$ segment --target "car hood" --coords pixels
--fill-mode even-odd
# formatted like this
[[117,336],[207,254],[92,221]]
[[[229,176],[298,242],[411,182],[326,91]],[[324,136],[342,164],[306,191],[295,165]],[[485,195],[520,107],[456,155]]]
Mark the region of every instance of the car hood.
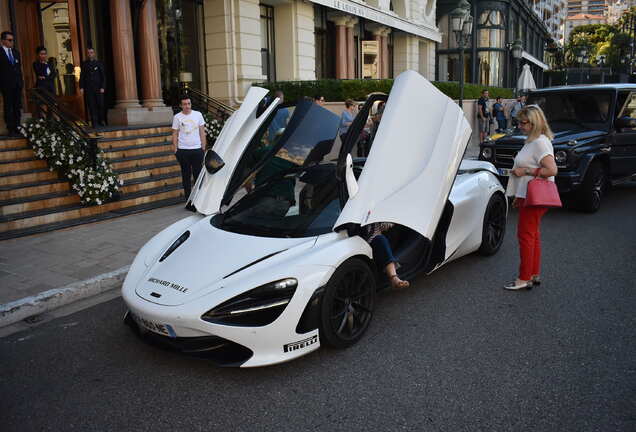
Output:
[[[554,138],[552,142],[554,146],[564,144],[566,144],[572,140],[576,140],[579,141],[607,135],[607,132],[599,130],[567,129],[562,131],[554,132]],[[526,139],[525,135],[510,133],[494,141],[495,145],[515,146],[522,147]]]
[[335,228],[348,224],[364,225],[377,222],[392,222],[411,228],[428,239],[432,239],[471,134],[471,129],[460,107],[425,78],[413,71],[407,71],[400,74],[395,80],[382,115],[382,119],[358,182],[358,192],[348,200],[336,224]]
[[[188,238],[162,261],[158,259],[151,264],[143,279],[136,286],[136,294],[149,302],[169,306],[176,306],[222,288],[222,280],[281,252],[305,244],[313,245],[315,238],[260,238],[224,231],[210,225],[210,218],[204,218],[188,228],[189,234]],[[172,244],[167,244],[163,248],[164,254]]]

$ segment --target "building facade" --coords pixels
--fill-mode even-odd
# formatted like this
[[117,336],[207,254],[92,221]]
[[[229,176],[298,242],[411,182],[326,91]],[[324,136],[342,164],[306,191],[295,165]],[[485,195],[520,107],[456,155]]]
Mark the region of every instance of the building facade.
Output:
[[607,17],[603,15],[595,15],[580,13],[575,15],[569,16],[566,21],[566,27],[565,38],[566,42],[569,42],[569,38],[571,33],[575,28],[583,25],[596,24],[607,24]]
[[[550,32],[543,21],[533,10],[530,4],[522,0],[472,0],[471,13],[474,19],[472,36],[465,50],[464,75],[466,82],[487,86],[514,87],[523,64],[529,64],[536,82],[542,82],[543,71],[548,69],[548,65],[543,61],[546,44],[552,40]],[[449,13],[457,6],[457,1],[439,0],[437,7],[438,26],[442,35],[442,42],[438,45],[436,62],[437,66],[436,79],[440,81],[457,81],[459,77],[459,49],[451,28]],[[515,61],[511,51],[512,43],[517,39],[521,40],[524,55],[520,61]]]
[[28,89],[34,86],[35,80],[31,65],[36,58],[35,49],[39,44],[48,48],[49,62],[58,72],[56,91],[59,100],[81,117],[85,117],[86,111],[78,83],[87,48],[93,47],[104,64],[107,76],[106,102],[110,124],[162,123],[171,115],[168,103],[181,81],[234,106],[239,104],[253,82],[321,79],[326,78],[389,78],[407,69],[415,69],[431,80],[435,74],[435,45],[442,37],[435,24],[436,0],[103,0],[0,0],[3,28],[15,32],[16,48],[22,52],[26,107]]
[[636,0],[608,0],[607,7],[607,20],[608,24],[616,24],[625,11],[630,8],[636,6]]
[[532,2],[532,9],[541,19],[545,24],[553,41],[558,45],[563,46],[565,37],[565,23],[568,13],[568,4],[567,0],[538,0]]
[[348,79],[357,78],[389,78],[407,69],[417,70],[430,79],[434,78],[435,44],[442,38],[435,24],[435,0],[238,0],[205,0],[205,33],[208,86],[211,95],[235,104],[239,102],[253,82],[270,81],[309,80],[328,78]]
[[608,0],[568,0],[568,16],[580,14],[601,15],[606,15],[608,10]]

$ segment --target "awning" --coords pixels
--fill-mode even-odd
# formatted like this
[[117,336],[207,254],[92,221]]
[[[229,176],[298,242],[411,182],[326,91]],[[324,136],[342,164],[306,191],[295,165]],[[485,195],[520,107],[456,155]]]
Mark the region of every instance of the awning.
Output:
[[314,3],[318,4],[356,16],[396,29],[437,42],[441,42],[441,35],[436,27],[420,25],[410,22],[386,12],[367,5],[349,0],[309,0]]
[[548,70],[549,66],[546,64],[542,62],[532,55],[525,51],[524,50],[521,57],[536,65],[540,67],[544,70]]

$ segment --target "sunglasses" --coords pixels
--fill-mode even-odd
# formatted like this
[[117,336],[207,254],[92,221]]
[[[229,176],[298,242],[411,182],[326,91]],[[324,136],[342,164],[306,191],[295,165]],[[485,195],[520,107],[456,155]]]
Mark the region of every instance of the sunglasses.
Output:
[[526,124],[530,124],[531,122],[527,120],[523,120],[519,121],[519,124],[526,125]]

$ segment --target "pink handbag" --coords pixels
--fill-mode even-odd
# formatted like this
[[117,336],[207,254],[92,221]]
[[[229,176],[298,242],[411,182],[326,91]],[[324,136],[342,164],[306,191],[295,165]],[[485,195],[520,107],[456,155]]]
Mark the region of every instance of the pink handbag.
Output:
[[562,207],[562,202],[561,202],[557,187],[555,183],[546,179],[536,177],[528,183],[526,197],[524,205],[527,207],[542,207],[557,208]]

